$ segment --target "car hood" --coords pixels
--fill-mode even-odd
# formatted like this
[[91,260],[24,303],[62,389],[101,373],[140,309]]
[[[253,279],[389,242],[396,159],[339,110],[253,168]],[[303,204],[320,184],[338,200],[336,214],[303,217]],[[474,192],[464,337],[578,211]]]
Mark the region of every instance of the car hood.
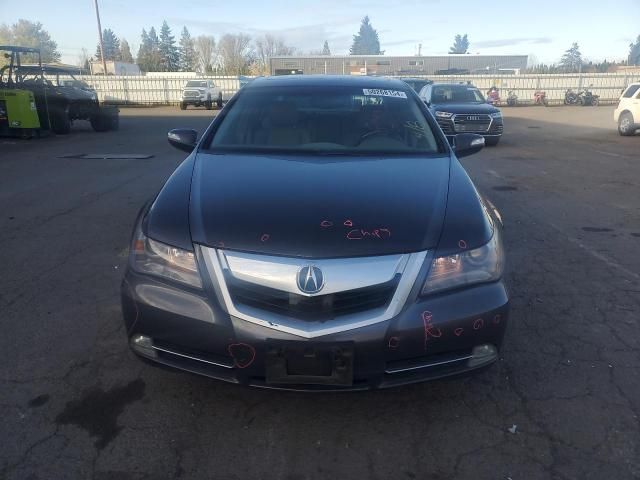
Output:
[[189,222],[193,242],[209,246],[259,253],[312,258],[323,258],[401,253],[430,249],[436,246],[441,233],[447,200],[450,160],[449,156],[429,157],[387,157],[383,158],[290,156],[227,154],[211,154],[199,152],[197,156],[192,178],[189,208]]
[[454,113],[488,114],[498,112],[499,109],[487,103],[448,103],[444,104],[432,104],[430,108],[434,111],[441,111]]

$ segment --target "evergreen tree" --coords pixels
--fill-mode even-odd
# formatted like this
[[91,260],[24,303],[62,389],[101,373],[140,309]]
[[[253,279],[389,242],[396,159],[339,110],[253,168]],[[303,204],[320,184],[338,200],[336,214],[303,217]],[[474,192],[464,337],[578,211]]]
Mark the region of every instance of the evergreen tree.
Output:
[[640,34],[635,43],[630,43],[630,49],[628,61],[628,65],[640,65]]
[[582,66],[582,56],[579,47],[578,43],[574,42],[570,48],[566,50],[560,61],[560,66],[564,71],[569,73],[576,72],[580,70]]
[[328,41],[325,40],[323,47],[322,54],[327,56],[331,55],[331,52],[329,46]]
[[194,42],[187,28],[183,27],[179,44],[179,67],[180,71],[192,72],[196,70],[196,55],[194,47]]
[[454,45],[449,49],[449,54],[467,54],[470,43],[467,34],[465,34],[462,36],[459,34],[457,34],[454,39]]
[[144,71],[149,71],[151,50],[151,43],[149,36],[143,27],[141,35],[141,41],[139,49],[137,55],[137,63],[140,69]]
[[149,31],[148,38],[149,36],[149,69],[146,71],[161,71],[161,58],[160,54],[159,47],[160,42],[155,29],[152,25]]
[[[120,60],[120,41],[111,29],[104,29],[102,37],[105,60]],[[100,46],[99,42],[96,48],[96,52],[95,57],[97,61],[101,61],[102,59]]]
[[385,52],[380,50],[380,44],[377,31],[371,25],[369,17],[365,15],[360,27],[359,33],[353,37],[353,43],[350,49],[350,55],[381,55]]
[[134,63],[133,59],[129,44],[128,43],[126,39],[122,39],[120,42],[120,49],[119,57],[122,62],[130,63]]
[[171,35],[171,30],[166,21],[164,21],[161,28],[158,48],[160,60],[160,66],[162,71],[171,72],[177,71],[179,66],[179,54],[178,49],[175,44],[175,37]]

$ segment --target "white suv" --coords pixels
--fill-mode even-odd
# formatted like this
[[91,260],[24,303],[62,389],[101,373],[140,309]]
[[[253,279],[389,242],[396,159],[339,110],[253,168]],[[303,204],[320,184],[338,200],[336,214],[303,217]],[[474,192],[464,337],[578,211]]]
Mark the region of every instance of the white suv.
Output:
[[640,127],[640,83],[635,83],[630,85],[623,93],[619,100],[618,106],[614,112],[614,119],[618,124],[618,130],[621,135],[626,136],[633,135]]
[[213,80],[207,79],[197,79],[195,80],[189,80],[184,87],[182,92],[182,96],[180,104],[180,109],[185,110],[188,105],[204,106],[209,110],[213,108],[214,102],[218,108],[221,108],[223,103],[222,98],[222,92],[220,88],[216,86]]

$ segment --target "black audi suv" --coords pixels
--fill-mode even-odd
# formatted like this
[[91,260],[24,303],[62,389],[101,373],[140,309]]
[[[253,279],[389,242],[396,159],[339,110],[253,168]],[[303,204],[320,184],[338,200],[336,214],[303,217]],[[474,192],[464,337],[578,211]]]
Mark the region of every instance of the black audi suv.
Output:
[[464,84],[431,84],[423,87],[420,91],[419,95],[430,109],[444,133],[451,142],[457,133],[474,133],[482,135],[485,139],[486,145],[494,146],[498,144],[503,132],[503,120],[501,111],[495,106],[488,104],[481,92],[474,85]]
[[190,153],[151,201],[142,208],[135,223],[128,266],[122,284],[122,307],[129,345],[136,354],[151,361],[227,381],[261,387],[308,390],[366,389],[392,386],[469,372],[491,365],[498,357],[509,314],[509,300],[503,277],[504,257],[499,213],[478,192],[457,158],[477,152],[485,144],[482,136],[459,133],[452,148],[425,105],[407,84],[399,80],[361,77],[293,76],[255,79],[232,98],[198,140],[196,131],[181,129],[168,132],[169,143]]

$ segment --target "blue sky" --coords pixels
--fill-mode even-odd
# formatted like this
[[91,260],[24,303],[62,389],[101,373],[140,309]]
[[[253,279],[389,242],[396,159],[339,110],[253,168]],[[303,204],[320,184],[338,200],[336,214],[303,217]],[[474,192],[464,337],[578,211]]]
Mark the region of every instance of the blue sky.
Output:
[[[218,37],[225,33],[245,32],[254,35],[269,32],[281,36],[287,42],[305,51],[320,50],[325,39],[329,42],[333,54],[346,54],[362,17],[367,14],[380,35],[382,48],[390,55],[413,55],[421,42],[423,54],[446,54],[456,33],[467,33],[471,41],[470,52],[486,54],[533,54],[541,62],[556,62],[573,41],[578,41],[584,57],[589,60],[626,58],[629,43],[640,34],[640,0],[611,0],[607,3],[581,0],[494,1],[446,0],[317,0],[313,1],[259,0],[100,0],[102,28],[112,28],[118,36],[128,40],[135,56],[142,27],[159,26],[165,18],[177,37],[184,24],[193,35],[208,34]],[[83,46],[93,55],[97,39],[93,0],[28,0],[28,7],[17,8],[14,0],[0,0],[0,23],[11,23],[20,18],[42,22],[59,46],[65,62],[76,63]]]

